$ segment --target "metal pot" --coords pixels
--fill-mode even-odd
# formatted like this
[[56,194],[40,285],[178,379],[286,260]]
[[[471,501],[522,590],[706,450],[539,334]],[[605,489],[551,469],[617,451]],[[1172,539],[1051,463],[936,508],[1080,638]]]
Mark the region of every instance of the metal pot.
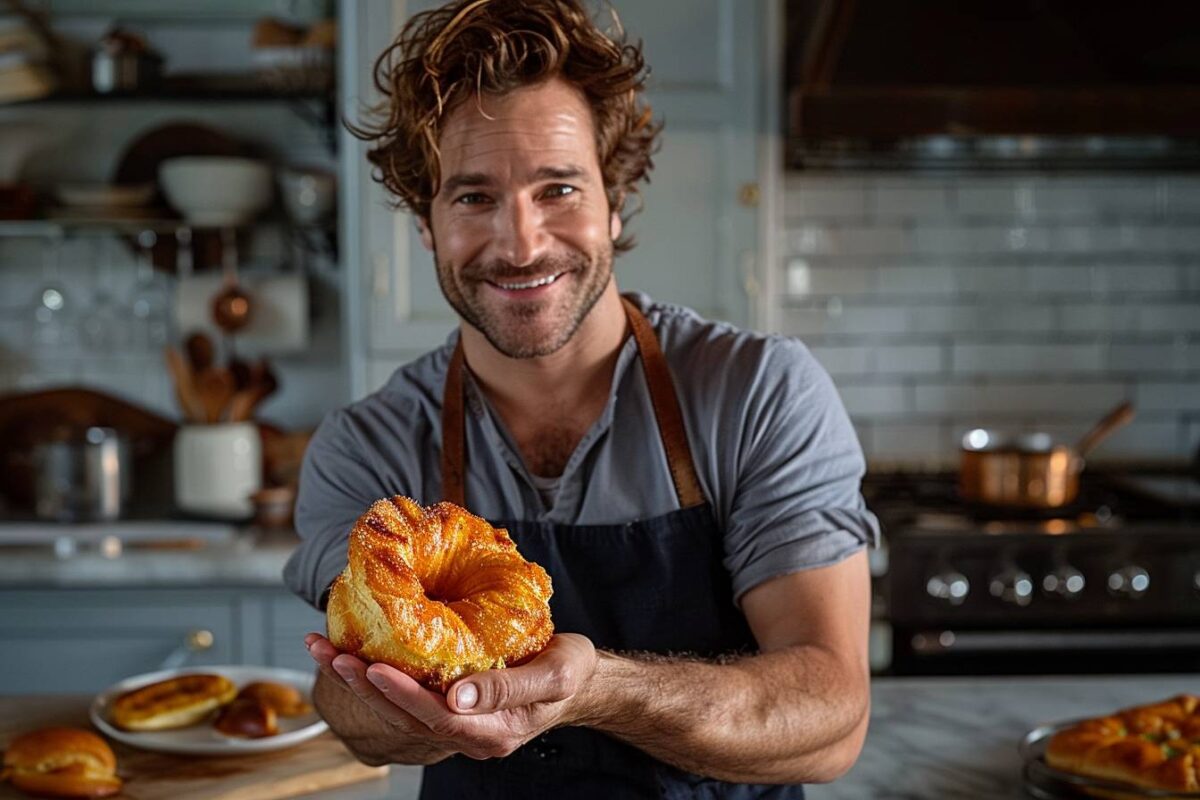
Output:
[[962,442],[959,488],[961,497],[969,503],[1024,509],[1052,509],[1071,504],[1078,494],[1080,474],[1084,467],[1086,457],[1102,440],[1135,417],[1133,405],[1127,402],[1114,408],[1074,446],[1055,442],[1048,433],[1008,435],[993,430],[977,429],[966,432]]
[[132,484],[131,449],[128,440],[112,428],[88,427],[79,436],[39,443],[34,448],[36,515],[41,518],[59,521],[82,521],[113,520],[119,518],[131,494]]

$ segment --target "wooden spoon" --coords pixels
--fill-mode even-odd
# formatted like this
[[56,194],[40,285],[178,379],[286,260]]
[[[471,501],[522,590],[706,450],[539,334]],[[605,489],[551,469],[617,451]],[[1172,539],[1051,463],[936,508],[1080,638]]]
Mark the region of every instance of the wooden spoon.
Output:
[[251,419],[258,405],[278,389],[278,380],[265,359],[261,359],[250,367],[250,381],[246,388],[238,391],[231,402],[229,415],[230,421],[242,421]]
[[177,400],[183,413],[185,420],[193,423],[206,421],[206,408],[199,395],[195,382],[195,376],[179,351],[169,345],[165,350],[167,365],[175,386]]
[[205,420],[210,423],[216,423],[220,421],[235,392],[234,380],[229,371],[218,367],[211,367],[197,375],[197,382],[200,395],[205,411]]
[[193,372],[198,374],[212,366],[214,359],[214,346],[208,336],[201,332],[191,333],[185,340],[184,345]]

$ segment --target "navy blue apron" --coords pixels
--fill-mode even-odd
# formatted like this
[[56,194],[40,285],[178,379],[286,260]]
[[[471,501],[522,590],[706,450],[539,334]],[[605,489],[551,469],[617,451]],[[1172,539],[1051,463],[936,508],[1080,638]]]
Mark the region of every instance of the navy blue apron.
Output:
[[[722,563],[723,538],[697,479],[670,373],[652,328],[636,306],[622,299],[638,348],[681,509],[661,516],[620,524],[576,526],[525,520],[491,520],[496,527],[506,527],[524,557],[541,565],[553,579],[552,615],[556,631],[584,633],[600,649],[712,655],[758,650],[746,621],[733,605],[731,580]],[[458,755],[423,770],[422,800],[568,797],[572,800],[639,798],[748,800],[752,798],[803,798],[800,785],[744,785],[709,779],[677,769],[609,735],[583,727],[564,727],[545,733],[504,758],[481,761]],[[465,366],[460,339],[450,364],[444,392],[442,474],[444,499],[465,506],[465,423],[461,378]]]

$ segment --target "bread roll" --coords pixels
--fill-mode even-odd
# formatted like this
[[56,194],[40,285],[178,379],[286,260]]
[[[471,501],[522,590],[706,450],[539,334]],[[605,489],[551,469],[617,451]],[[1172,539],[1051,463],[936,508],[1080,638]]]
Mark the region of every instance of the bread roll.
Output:
[[222,708],[215,723],[216,730],[227,736],[243,738],[261,738],[278,734],[278,729],[276,713],[272,708],[254,698],[238,696],[234,701]]
[[237,694],[236,686],[229,679],[217,674],[200,673],[185,675],[157,682],[123,694],[112,703],[110,716],[114,724],[123,729],[133,731],[150,731],[180,728],[198,723],[213,711],[231,701]]
[[116,760],[112,750],[103,739],[90,731],[72,728],[43,728],[19,735],[9,743],[4,755],[4,775],[15,788],[35,795],[62,798],[99,798],[119,793],[123,782],[115,774]]

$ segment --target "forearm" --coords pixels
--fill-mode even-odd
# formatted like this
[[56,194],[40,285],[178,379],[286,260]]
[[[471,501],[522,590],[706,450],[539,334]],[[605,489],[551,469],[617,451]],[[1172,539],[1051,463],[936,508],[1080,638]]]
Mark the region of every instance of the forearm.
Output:
[[581,693],[571,722],[605,731],[680,769],[728,781],[776,783],[829,781],[846,771],[857,756],[866,730],[868,697],[866,669],[847,664],[825,649],[798,645],[724,664],[676,659],[638,659],[602,652],[593,678]]

